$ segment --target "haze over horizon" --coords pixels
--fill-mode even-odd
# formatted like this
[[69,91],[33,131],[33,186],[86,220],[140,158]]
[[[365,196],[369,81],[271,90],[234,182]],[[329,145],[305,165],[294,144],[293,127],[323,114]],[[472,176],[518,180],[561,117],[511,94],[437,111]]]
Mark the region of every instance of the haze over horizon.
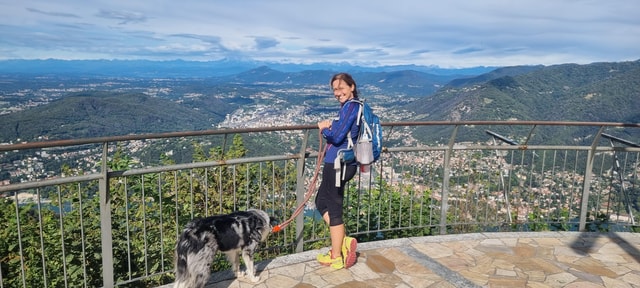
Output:
[[215,2],[191,0],[175,1],[96,1],[64,0],[56,1],[34,0],[18,1],[0,0],[0,60],[18,59],[107,60],[165,60],[212,61],[230,59],[307,64],[323,62],[370,66],[410,64],[448,68],[459,68],[480,66],[550,65],[554,64],[633,61],[640,59],[640,16],[640,2],[635,0],[597,1],[572,1],[539,0],[510,1],[498,0],[476,1],[457,0],[436,2],[430,1],[264,1],[252,0],[229,2]]

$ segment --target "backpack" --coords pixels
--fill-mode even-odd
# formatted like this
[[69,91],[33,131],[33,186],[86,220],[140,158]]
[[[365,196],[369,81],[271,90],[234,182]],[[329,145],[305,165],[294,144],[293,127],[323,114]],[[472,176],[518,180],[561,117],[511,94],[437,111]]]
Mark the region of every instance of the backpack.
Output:
[[362,165],[368,165],[378,160],[382,151],[382,143],[383,139],[382,132],[382,127],[378,116],[374,113],[372,108],[363,100],[357,99],[353,99],[349,101],[360,103],[360,108],[358,114],[357,123],[359,130],[357,141],[354,146],[349,136],[349,147],[352,148],[355,153],[355,158],[358,163]]

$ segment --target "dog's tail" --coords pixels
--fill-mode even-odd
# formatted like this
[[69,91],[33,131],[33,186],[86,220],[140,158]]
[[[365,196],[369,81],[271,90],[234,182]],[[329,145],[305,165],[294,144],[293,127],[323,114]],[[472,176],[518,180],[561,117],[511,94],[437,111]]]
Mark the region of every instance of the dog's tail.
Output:
[[175,277],[174,288],[199,288],[204,287],[208,280],[210,272],[210,264],[218,247],[215,242],[207,244],[208,238],[198,237],[198,233],[196,228],[198,225],[195,221],[188,224],[183,231],[176,246],[175,259]]
[[190,280],[190,274],[188,268],[188,246],[189,246],[187,237],[184,232],[180,238],[176,246],[175,255],[175,279],[174,288],[190,288],[193,284]]

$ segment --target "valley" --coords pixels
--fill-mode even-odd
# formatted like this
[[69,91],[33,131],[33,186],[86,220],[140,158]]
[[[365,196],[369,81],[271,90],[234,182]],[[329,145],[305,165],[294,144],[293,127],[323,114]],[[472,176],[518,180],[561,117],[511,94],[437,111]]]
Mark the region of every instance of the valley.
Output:
[[[75,74],[2,73],[0,80],[0,145],[39,141],[87,138],[135,134],[316,124],[319,120],[336,117],[337,105],[327,82],[334,71],[320,70],[284,72],[264,67],[258,67],[240,73],[210,77],[162,77],[145,77]],[[438,75],[415,71],[354,71],[360,94],[375,110],[383,122],[491,120],[592,121],[640,123],[640,61],[615,63],[597,63],[586,65],[567,64],[550,66],[507,67],[479,74],[449,72]],[[80,147],[73,151],[24,151],[20,154],[9,151],[0,153],[0,181],[17,181],[47,178],[51,171],[58,171],[62,164],[89,170],[94,169],[97,162],[95,147]],[[134,141],[121,148],[131,152],[139,166],[154,165],[165,155],[179,163],[192,161],[193,142],[178,138],[175,142],[167,143],[152,140]],[[433,131],[427,127],[406,128],[386,132],[386,146],[445,143],[450,131]],[[573,129],[551,129],[533,134],[532,143],[558,144],[569,139],[575,139],[570,144],[587,144],[593,131],[577,128]],[[250,154],[259,151],[290,153],[298,151],[295,145],[269,145],[273,143],[293,143],[287,133],[268,139],[244,139]],[[460,134],[458,141],[487,141],[484,131]],[[526,137],[528,129],[497,132],[514,139]],[[639,143],[637,133],[620,130],[612,133]],[[222,140],[211,141],[203,140],[205,150],[223,144]]]

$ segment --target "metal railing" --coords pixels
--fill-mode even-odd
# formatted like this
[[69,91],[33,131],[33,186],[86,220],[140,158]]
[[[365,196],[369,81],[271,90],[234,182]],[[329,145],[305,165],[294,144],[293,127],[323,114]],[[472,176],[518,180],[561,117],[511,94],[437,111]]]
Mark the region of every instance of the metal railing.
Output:
[[[283,127],[197,131],[0,145],[3,159],[30,159],[26,169],[36,176],[27,181],[0,186],[2,220],[8,223],[0,256],[0,287],[107,287],[150,286],[171,282],[175,241],[186,222],[193,218],[250,208],[260,208],[285,221],[302,201],[317,159],[319,145],[315,126],[300,125]],[[412,236],[487,231],[601,230],[634,231],[637,219],[640,149],[637,143],[640,124],[629,123],[512,121],[468,121],[464,122],[412,122],[384,123],[386,144],[382,158],[372,166],[370,172],[357,174],[345,196],[346,226],[349,232],[364,241]],[[309,209],[295,219],[295,225],[271,236],[258,258],[268,259],[326,245],[328,231],[309,202]],[[141,163],[134,152],[166,148],[169,142],[180,144],[173,149],[160,151],[161,162],[153,165]],[[241,139],[264,139],[281,152],[247,151]],[[585,136],[568,146],[566,139],[544,138],[535,135],[563,135],[562,130],[582,130]],[[36,174],[38,165],[48,161],[64,161],[58,172]],[[419,133],[442,135],[440,143],[426,145],[410,136]],[[180,147],[189,151],[188,161],[175,163]],[[479,136],[487,140],[470,142],[464,138]]]

